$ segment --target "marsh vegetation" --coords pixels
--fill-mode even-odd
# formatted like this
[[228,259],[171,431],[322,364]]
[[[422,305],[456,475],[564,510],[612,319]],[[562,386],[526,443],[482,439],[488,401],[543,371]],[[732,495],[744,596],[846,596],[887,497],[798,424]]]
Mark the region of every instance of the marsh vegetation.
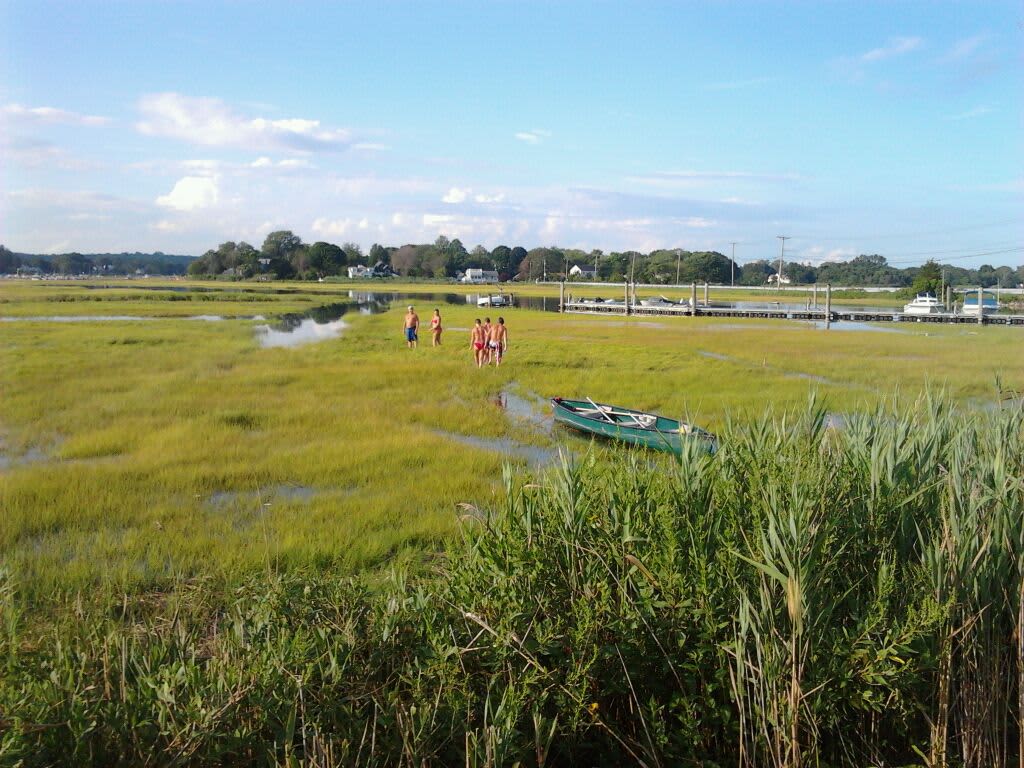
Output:
[[[238,294],[204,293],[202,314],[268,319],[186,322],[196,308],[162,290],[2,287],[0,314],[25,320],[0,326],[0,508],[0,763],[511,764],[971,765],[1007,765],[1020,746],[1023,418],[1017,404],[996,405],[994,373],[1010,387],[1024,380],[1016,329],[913,328],[901,334],[825,333],[793,323],[718,323],[697,318],[650,323],[519,310],[509,314],[511,353],[500,369],[476,370],[461,337],[479,310],[445,305],[445,346],[407,351],[400,342],[400,313],[348,314],[340,337],[294,348],[261,348],[255,326],[349,298],[328,285],[288,294],[260,294],[258,313]],[[538,396],[581,394],[693,420],[723,436],[719,454],[671,458],[631,453],[537,426]],[[52,295],[62,295],[60,314],[162,316],[159,321],[49,323],[28,318],[55,314]],[[514,444],[568,455],[545,468],[508,449]]]

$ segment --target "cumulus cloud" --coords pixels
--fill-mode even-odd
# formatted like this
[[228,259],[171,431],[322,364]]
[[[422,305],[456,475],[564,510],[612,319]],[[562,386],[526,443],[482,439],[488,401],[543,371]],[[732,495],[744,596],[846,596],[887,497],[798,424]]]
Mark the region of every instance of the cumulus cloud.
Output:
[[240,115],[220,99],[188,97],[174,92],[145,95],[139,102],[139,110],[143,119],[136,124],[137,130],[146,135],[172,138],[200,145],[230,147],[254,150],[278,150],[308,152],[339,151],[351,146],[351,136],[346,130],[325,128],[318,120],[296,118],[275,120],[258,117],[252,118]]
[[442,197],[442,202],[450,204],[455,204],[464,203],[471,191],[471,189],[453,187]]
[[357,225],[355,221],[351,218],[330,219],[325,217],[321,217],[314,220],[311,227],[316,234],[327,237],[341,237],[350,233]]
[[218,177],[200,176],[186,176],[179,180],[168,195],[158,197],[156,203],[161,206],[181,211],[191,211],[211,207],[219,201],[219,181]]
[[474,195],[474,201],[481,204],[495,204],[502,203],[505,199],[505,193],[498,193],[493,195],[481,194]]
[[514,138],[515,138],[526,143],[535,145],[540,143],[545,139],[551,137],[551,132],[543,129],[535,129],[528,131],[521,131],[514,134]]
[[9,121],[26,125],[62,124],[80,126],[100,126],[110,122],[110,118],[92,115],[87,115],[52,107],[26,107],[15,102],[4,106],[0,112]]
[[895,37],[890,39],[886,45],[868,51],[864,53],[859,57],[860,61],[867,63],[879,61],[899,56],[915,50],[921,47],[923,40],[919,37]]

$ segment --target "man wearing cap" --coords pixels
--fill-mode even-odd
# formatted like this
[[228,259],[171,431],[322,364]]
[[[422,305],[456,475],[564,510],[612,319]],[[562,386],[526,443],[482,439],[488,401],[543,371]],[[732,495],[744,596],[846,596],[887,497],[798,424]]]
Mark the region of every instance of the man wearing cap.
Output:
[[404,319],[404,329],[408,348],[412,349],[416,348],[418,338],[419,316],[414,312],[414,307],[410,305]]

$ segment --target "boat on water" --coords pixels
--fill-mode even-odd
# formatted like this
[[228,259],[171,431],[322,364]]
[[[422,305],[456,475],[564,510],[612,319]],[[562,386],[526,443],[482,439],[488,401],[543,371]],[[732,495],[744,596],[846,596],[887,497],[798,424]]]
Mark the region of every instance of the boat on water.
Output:
[[591,400],[575,400],[557,397],[551,400],[555,421],[588,434],[614,439],[655,450],[681,454],[684,442],[696,441],[709,452],[715,452],[717,445],[714,435],[698,427],[670,418],[627,408],[596,403]]
[[[962,314],[977,316],[978,312],[978,296],[976,291],[965,294],[962,310]],[[985,314],[996,313],[999,309],[999,303],[997,298],[992,292],[984,291],[982,295],[982,309]]]
[[493,295],[483,295],[477,298],[477,305],[481,307],[511,307],[513,303],[512,297],[504,294],[495,294]]
[[940,301],[934,296],[930,294],[918,294],[915,299],[904,306],[904,313],[912,315],[924,315],[939,314],[943,312],[943,307]]
[[689,302],[675,302],[663,296],[656,297],[641,299],[639,302],[640,305],[646,307],[670,307],[689,306]]

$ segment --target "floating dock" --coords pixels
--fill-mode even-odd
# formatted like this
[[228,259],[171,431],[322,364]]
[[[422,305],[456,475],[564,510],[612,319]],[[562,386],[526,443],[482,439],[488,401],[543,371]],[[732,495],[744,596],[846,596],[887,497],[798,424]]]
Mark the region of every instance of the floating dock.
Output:
[[771,308],[745,308],[702,306],[691,307],[685,304],[645,306],[639,303],[612,302],[598,303],[590,301],[568,300],[563,305],[565,312],[574,313],[649,316],[718,317],[724,318],[798,320],[827,323],[845,322],[924,323],[1024,326],[1024,315],[993,314],[971,315],[944,313],[921,315],[895,311],[878,311]]

